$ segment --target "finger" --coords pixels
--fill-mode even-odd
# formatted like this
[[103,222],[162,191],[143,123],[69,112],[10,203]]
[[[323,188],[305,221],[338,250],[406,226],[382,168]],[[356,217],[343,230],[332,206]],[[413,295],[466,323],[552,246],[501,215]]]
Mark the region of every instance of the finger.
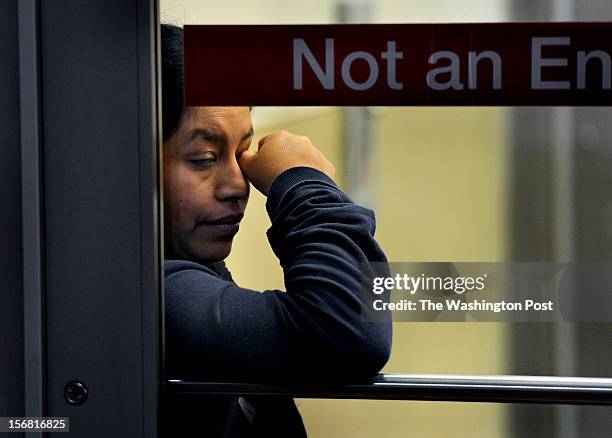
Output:
[[238,156],[238,162],[242,167],[242,163],[249,164],[257,154],[257,152],[253,150],[249,149],[247,149]]
[[267,134],[260,139],[258,143],[258,150],[262,148],[265,143],[272,134]]

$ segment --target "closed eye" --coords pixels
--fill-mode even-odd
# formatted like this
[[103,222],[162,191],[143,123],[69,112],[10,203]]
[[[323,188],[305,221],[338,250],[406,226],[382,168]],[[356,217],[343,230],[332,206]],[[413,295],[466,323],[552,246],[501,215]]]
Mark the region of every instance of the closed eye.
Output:
[[189,160],[190,163],[196,167],[205,167],[210,165],[216,161],[216,159],[214,158],[206,158],[202,159],[195,159]]

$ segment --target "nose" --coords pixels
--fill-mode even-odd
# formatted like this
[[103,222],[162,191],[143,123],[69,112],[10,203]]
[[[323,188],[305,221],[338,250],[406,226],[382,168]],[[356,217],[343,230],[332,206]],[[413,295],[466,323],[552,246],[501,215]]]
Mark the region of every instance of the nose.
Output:
[[249,193],[249,185],[248,181],[242,172],[235,157],[232,157],[226,165],[221,167],[217,176],[217,186],[216,195],[219,200],[241,200],[246,199]]

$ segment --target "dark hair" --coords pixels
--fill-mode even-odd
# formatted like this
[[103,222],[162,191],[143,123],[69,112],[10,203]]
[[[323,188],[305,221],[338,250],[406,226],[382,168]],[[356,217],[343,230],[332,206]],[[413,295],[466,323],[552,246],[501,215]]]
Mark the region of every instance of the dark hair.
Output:
[[[162,119],[163,121],[162,132],[163,141],[166,141],[177,129],[183,117],[186,110],[184,103],[184,92],[183,31],[181,27],[169,24],[161,24],[161,58],[162,72],[161,76],[162,86]],[[249,105],[249,109],[254,108]]]
[[161,62],[162,102],[162,118],[163,122],[162,133],[163,140],[166,141],[177,129],[185,111],[184,101],[183,58],[183,29],[177,26],[168,24],[161,24]]

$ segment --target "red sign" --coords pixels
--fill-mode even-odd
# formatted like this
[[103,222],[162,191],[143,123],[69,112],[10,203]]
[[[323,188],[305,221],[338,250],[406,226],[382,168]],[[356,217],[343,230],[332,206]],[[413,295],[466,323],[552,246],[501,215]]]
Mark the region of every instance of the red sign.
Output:
[[497,23],[492,24],[278,25],[209,25],[185,26],[185,97],[187,105],[292,105],[376,105],[399,106],[424,105],[612,105],[612,23]]

